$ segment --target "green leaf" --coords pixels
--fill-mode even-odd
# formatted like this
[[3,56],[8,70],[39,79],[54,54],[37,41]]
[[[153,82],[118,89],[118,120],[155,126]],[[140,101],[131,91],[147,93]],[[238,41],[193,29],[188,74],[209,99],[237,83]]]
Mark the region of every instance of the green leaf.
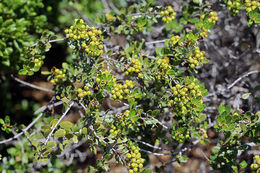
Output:
[[74,143],[78,143],[78,138],[75,134],[72,139],[72,140]]
[[56,142],[52,141],[49,141],[46,145],[45,147],[48,148],[55,148],[57,146]]
[[246,93],[242,95],[242,99],[248,99],[248,97],[252,94],[250,93]]
[[88,168],[88,172],[91,173],[95,171],[95,168],[93,166],[89,166]]
[[60,129],[56,131],[54,135],[55,137],[59,138],[60,137],[64,137],[66,135],[66,131],[64,129]]
[[45,133],[49,133],[51,130],[51,129],[49,125],[45,125],[41,127],[41,132]]
[[59,124],[60,126],[60,127],[66,130],[68,130],[72,128],[73,124],[71,122],[67,121],[63,121]]
[[50,125],[52,129],[56,124],[58,121],[58,119],[53,119],[50,124]]
[[187,162],[188,158],[187,155],[182,155],[181,159],[180,157],[179,160],[179,161],[184,163]]
[[82,134],[86,135],[88,131],[88,130],[85,126],[82,130]]
[[45,159],[41,159],[37,162],[42,162],[47,163],[49,161],[48,158],[43,158]]
[[152,169],[145,169],[141,172],[144,173],[152,173]]
[[241,163],[240,161],[240,164],[239,164],[242,169],[246,167],[247,165],[247,163],[244,159]]
[[222,104],[220,105],[218,110],[219,114],[223,114],[221,113],[225,112],[225,106]]
[[207,116],[206,114],[200,114],[199,121],[201,122],[205,120],[206,120]]
[[52,73],[48,71],[41,71],[41,74],[44,75],[50,75]]
[[220,147],[218,146],[214,146],[212,149],[213,154],[214,153],[218,153],[220,149]]

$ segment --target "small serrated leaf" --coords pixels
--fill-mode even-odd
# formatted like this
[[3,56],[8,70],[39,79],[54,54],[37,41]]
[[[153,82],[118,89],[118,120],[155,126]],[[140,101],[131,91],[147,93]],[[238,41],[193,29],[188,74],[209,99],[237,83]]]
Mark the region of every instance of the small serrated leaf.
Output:
[[212,148],[212,152],[214,153],[218,153],[220,149],[220,147],[218,146],[216,146]]
[[247,165],[247,163],[244,159],[241,163],[240,161],[240,164],[239,164],[242,169],[246,167]]
[[55,148],[57,146],[56,142],[52,141],[49,141],[46,145],[45,147],[48,148]]
[[72,140],[74,143],[78,143],[78,138],[75,134],[72,139]]
[[88,131],[86,127],[85,126],[82,130],[82,134],[86,135]]
[[66,130],[68,130],[72,128],[73,124],[71,122],[67,121],[64,121],[59,124],[61,128],[62,128]]
[[252,94],[250,93],[246,93],[242,95],[242,99],[248,99],[248,97]]
[[60,129],[56,131],[54,135],[54,136],[59,138],[60,137],[64,137],[66,135],[66,131],[64,129]]
[[56,124],[58,121],[58,119],[53,119],[50,123],[51,128],[53,128]]

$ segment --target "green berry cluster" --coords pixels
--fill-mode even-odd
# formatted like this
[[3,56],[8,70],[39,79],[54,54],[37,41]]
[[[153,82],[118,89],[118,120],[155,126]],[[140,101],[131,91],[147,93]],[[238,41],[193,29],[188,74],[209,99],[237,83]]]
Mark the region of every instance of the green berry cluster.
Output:
[[59,80],[65,79],[66,75],[65,72],[66,74],[66,69],[61,69],[63,70],[58,69],[55,67],[53,67],[51,71],[53,76],[54,76],[53,79],[50,80],[50,83],[55,85]]
[[163,16],[162,21],[166,23],[167,24],[174,20],[176,15],[176,13],[171,6],[168,6],[166,10],[161,11],[160,14]]
[[167,70],[172,68],[170,64],[169,63],[169,59],[170,58],[166,57],[162,59],[157,59],[156,62],[156,64],[160,66],[161,69],[166,71]]
[[239,14],[238,13],[240,10],[241,5],[240,0],[229,0],[227,3],[228,9],[231,13],[235,14]]
[[36,67],[41,67],[43,63],[43,61],[41,59],[37,58],[36,58],[32,61],[34,62]]
[[123,113],[122,118],[122,120],[129,120],[129,115],[130,111],[128,110],[127,110]]
[[129,80],[127,80],[126,79],[125,84],[119,84],[115,83],[113,87],[113,90],[111,91],[112,95],[113,98],[116,99],[122,100],[123,98],[127,98],[126,97],[129,93],[130,91],[128,90],[134,88],[134,85],[133,81]]
[[[172,87],[173,95],[173,101],[171,101],[172,105],[176,111],[178,113],[183,114],[183,115],[187,113],[187,110],[192,109],[192,105],[193,106],[191,103],[193,98],[197,99],[198,98],[202,97],[202,93],[200,90],[199,85],[197,85],[196,86],[195,81],[192,82],[184,85],[177,84],[176,86]],[[202,102],[202,100],[199,101]]]
[[143,169],[143,164],[145,160],[142,157],[141,159],[141,154],[139,150],[139,147],[137,146],[132,146],[130,152],[126,154],[126,157],[129,162],[128,165],[129,169],[129,173],[141,172],[142,167]]
[[125,74],[128,75],[133,72],[138,73],[138,77],[141,78],[143,77],[143,74],[141,72],[142,68],[142,64],[141,62],[137,57],[137,55],[136,55],[132,58],[131,59],[131,63],[129,68],[128,66],[127,72],[126,70]]
[[112,123],[111,129],[109,131],[110,135],[116,137],[119,132],[120,132],[120,128],[116,128]]
[[257,8],[259,8],[260,10],[260,2],[255,1],[257,0],[253,1],[249,0],[245,0],[245,2],[246,8],[245,8],[247,12],[249,12],[255,10]]
[[203,27],[203,32],[200,33],[200,36],[203,37],[207,38],[208,36],[208,29],[204,28]]
[[66,37],[73,40],[79,40],[81,45],[81,46],[89,56],[99,56],[103,54],[103,42],[102,31],[94,27],[90,27],[81,19],[75,19],[74,21],[74,25],[69,28],[70,29],[65,29]]
[[189,139],[190,137],[190,132],[188,131],[184,133],[177,132],[174,136],[173,134],[174,141],[175,140],[179,143],[183,143],[185,139]]
[[194,50],[195,55],[193,56],[188,57],[189,67],[193,69],[194,68],[197,66],[198,66],[204,62],[206,62],[205,53],[204,51],[200,51],[199,47],[195,47]]
[[198,132],[201,137],[202,141],[203,140],[207,138],[208,138],[207,131],[204,129],[200,129],[199,132]]
[[260,173],[260,156],[259,155],[255,155],[254,157],[255,163],[251,164],[251,166],[250,166],[252,171],[258,173]]
[[207,18],[208,22],[216,23],[217,20],[218,22],[218,14],[216,12],[212,11],[209,13],[209,17],[208,20]]
[[169,41],[169,43],[172,47],[173,46],[180,40],[180,36],[176,35],[177,36],[172,35]]
[[85,89],[79,88],[76,90],[77,94],[77,95],[79,98],[83,98],[83,97],[92,95],[92,91],[91,93],[89,86],[85,85],[84,88]]

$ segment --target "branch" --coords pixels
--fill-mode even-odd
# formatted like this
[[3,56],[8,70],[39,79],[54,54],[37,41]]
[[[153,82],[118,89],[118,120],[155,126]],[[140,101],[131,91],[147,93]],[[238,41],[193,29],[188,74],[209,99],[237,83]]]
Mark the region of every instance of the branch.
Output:
[[239,81],[248,76],[252,74],[259,73],[260,73],[260,71],[251,71],[241,76],[232,83],[225,88],[225,89],[218,91],[216,91],[207,95],[206,97],[210,97],[216,94],[229,90],[236,85]]
[[163,150],[167,151],[168,150],[160,147],[154,146],[150,144],[140,140],[129,137],[128,138],[130,139],[138,142],[150,147],[156,149]]
[[41,91],[54,93],[54,91],[52,91],[52,90],[37,86],[24,81],[17,78],[12,75],[10,76],[16,81],[20,83],[35,89],[41,90]]
[[38,113],[42,112],[48,108],[53,107],[54,107],[58,106],[64,103],[63,101],[58,101],[60,102],[57,102],[53,104],[48,104],[44,106],[43,106],[34,112],[34,114],[38,114]]
[[244,78],[252,74],[259,73],[260,71],[253,71],[249,72],[241,76],[231,84],[227,87],[227,89],[231,89],[234,85]]
[[[67,38],[60,38],[62,39],[57,39],[47,41],[50,43],[62,41],[63,41]],[[34,47],[38,44],[36,43],[31,46]]]
[[145,45],[155,44],[159,43],[163,43],[167,40],[155,40],[157,41],[145,42]]
[[121,160],[125,163],[124,159],[122,159],[120,155],[114,148],[115,147],[110,146],[108,143],[98,136],[98,135],[95,131],[92,124],[89,126],[90,130],[92,130],[92,131],[96,138],[103,142],[106,146],[107,146],[117,155],[118,155]]
[[120,12],[114,5],[111,1],[112,0],[108,0],[108,3],[109,5],[117,15],[120,15]]
[[156,123],[158,123],[164,128],[167,130],[170,129],[161,122],[155,118],[151,116],[148,116],[148,117],[153,119],[154,120],[158,122]]
[[68,108],[60,118],[51,131],[47,137],[46,142],[45,140],[44,145],[46,145],[49,139],[53,133],[56,128],[59,124],[63,118],[64,118],[71,108],[73,106],[74,102],[72,102],[69,106]]
[[174,155],[171,153],[159,153],[153,152],[143,149],[139,148],[141,149],[139,150],[147,153],[152,154],[156,156],[161,156],[170,155]]
[[105,1],[107,0],[101,0],[104,6],[104,9],[105,13],[109,13],[111,11],[109,7],[107,2]]
[[10,138],[2,141],[0,141],[0,145],[1,144],[7,143],[21,136],[22,135],[32,127],[42,116],[43,114],[42,112],[38,117],[31,122],[27,127],[22,130],[23,131]]

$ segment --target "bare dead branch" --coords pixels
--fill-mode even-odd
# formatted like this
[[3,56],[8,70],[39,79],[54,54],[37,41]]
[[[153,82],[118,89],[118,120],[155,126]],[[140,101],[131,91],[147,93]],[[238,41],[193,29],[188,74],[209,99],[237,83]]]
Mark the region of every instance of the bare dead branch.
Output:
[[16,81],[26,86],[28,86],[35,89],[41,90],[41,91],[54,93],[54,91],[52,91],[52,90],[37,86],[30,83],[24,81],[17,78],[12,75],[11,77]]

